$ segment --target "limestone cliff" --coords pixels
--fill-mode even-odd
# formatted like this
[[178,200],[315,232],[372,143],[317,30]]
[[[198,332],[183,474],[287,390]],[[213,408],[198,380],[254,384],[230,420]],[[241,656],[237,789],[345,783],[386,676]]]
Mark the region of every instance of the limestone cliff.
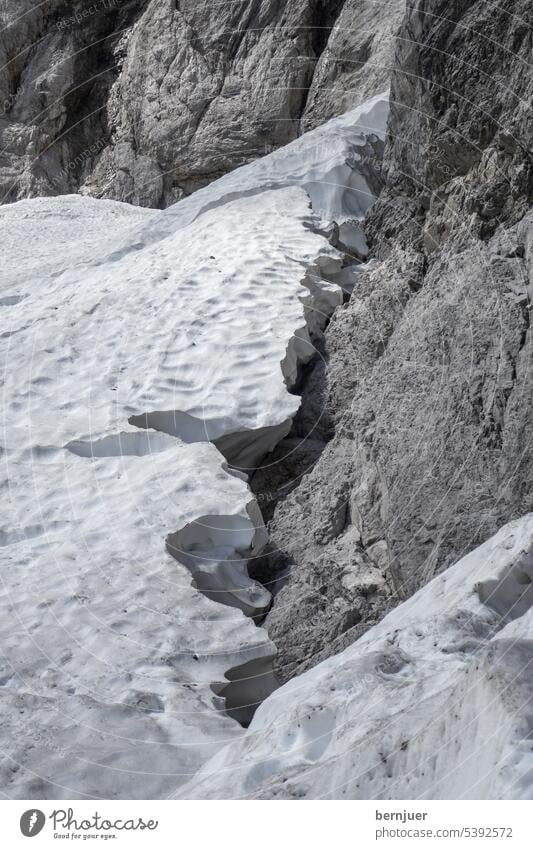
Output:
[[164,207],[228,171],[292,140],[303,130],[319,124],[386,88],[390,78],[395,35],[403,13],[404,0],[255,0],[202,3],[190,0],[96,0],[92,3],[51,0],[36,5],[28,0],[4,0],[0,7],[0,198],[5,202],[38,195],[54,195],[76,191],[150,207]]

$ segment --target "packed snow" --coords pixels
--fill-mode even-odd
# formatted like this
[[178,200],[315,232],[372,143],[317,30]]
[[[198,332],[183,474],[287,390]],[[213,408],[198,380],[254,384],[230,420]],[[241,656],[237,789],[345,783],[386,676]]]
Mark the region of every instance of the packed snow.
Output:
[[258,709],[247,733],[220,751],[178,795],[192,798],[357,799],[532,799],[533,791],[532,713],[533,681],[531,670],[533,643],[533,513],[504,527],[500,532],[406,601],[349,648],[278,689]]
[[[236,733],[235,722],[224,715],[221,701],[213,703],[212,683],[225,681],[225,671],[273,652],[266,635],[237,609],[209,600],[192,586],[189,570],[165,551],[165,541],[172,532],[196,520],[207,539],[222,519],[235,527],[230,540],[215,540],[211,553],[211,569],[233,554],[228,547],[252,552],[262,529],[255,532],[248,511],[254,508],[245,483],[222,468],[217,450],[209,444],[186,445],[160,433],[121,434],[93,459],[51,445],[32,453],[7,453],[7,479],[2,506],[2,582],[0,724],[3,754],[0,770],[4,792],[21,798],[88,796],[115,797],[164,796],[170,786],[191,774],[216,746]],[[19,522],[7,525],[6,507]],[[238,592],[234,576],[231,591]],[[238,559],[229,565],[236,572]]]
[[258,162],[237,171],[164,212],[155,213],[112,202],[69,197],[23,201],[0,210],[0,225],[7,238],[0,278],[4,493],[0,508],[2,570],[0,705],[1,782],[5,795],[18,798],[140,798],[168,796],[226,744],[241,737],[253,712],[246,704],[264,699],[276,686],[268,666],[275,648],[250,617],[268,607],[269,592],[248,578],[246,563],[266,543],[265,529],[245,476],[287,432],[300,402],[292,390],[301,365],[313,355],[316,336],[342,298],[343,257],[322,234],[332,218],[361,246],[358,225],[373,197],[357,155],[371,133],[382,139],[388,106],[384,95]]

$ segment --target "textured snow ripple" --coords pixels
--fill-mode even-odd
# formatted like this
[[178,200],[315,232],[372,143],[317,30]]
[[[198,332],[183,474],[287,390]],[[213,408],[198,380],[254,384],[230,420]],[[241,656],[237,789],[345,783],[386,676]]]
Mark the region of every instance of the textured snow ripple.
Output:
[[94,458],[125,456],[132,456],[141,457],[167,450],[175,446],[175,440],[160,433],[148,432],[149,433],[123,432],[118,434],[107,436],[99,440],[86,442],[80,441],[73,441],[64,446],[69,452],[81,457]]
[[[17,315],[0,313],[0,329],[16,335],[16,343],[4,338],[6,371],[2,398],[5,412],[9,411],[11,440],[31,444],[33,431],[38,433],[40,444],[64,444],[74,441],[95,441],[122,429],[126,418],[135,421],[153,411],[171,411],[172,433],[190,442],[266,428],[286,427],[298,408],[299,400],[288,393],[280,362],[287,360],[292,374],[298,356],[309,359],[313,350],[306,337],[306,310],[316,310],[304,282],[307,267],[314,265],[320,255],[335,257],[337,253],[320,237],[302,227],[309,218],[308,197],[301,188],[264,193],[260,206],[248,200],[227,204],[222,212],[208,212],[188,228],[113,264],[67,272],[52,281],[33,279],[33,290]],[[294,334],[301,340],[298,354],[286,351]],[[161,425],[151,417],[150,426]]]

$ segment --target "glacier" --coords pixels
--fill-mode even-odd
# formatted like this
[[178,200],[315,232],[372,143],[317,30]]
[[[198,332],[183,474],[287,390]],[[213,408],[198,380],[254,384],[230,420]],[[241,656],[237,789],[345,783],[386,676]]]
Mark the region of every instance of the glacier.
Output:
[[7,796],[15,798],[166,798],[227,743],[243,734],[256,706],[277,687],[269,666],[276,649],[255,621],[269,606],[270,592],[248,577],[247,564],[265,545],[267,531],[247,482],[248,474],[288,431],[301,401],[293,391],[302,365],[314,356],[316,338],[343,297],[347,254],[323,235],[332,219],[354,238],[356,264],[364,251],[359,223],[374,197],[358,152],[383,137],[389,103],[385,94],[256,163],[239,169],[161,213],[74,196],[21,201],[0,210],[6,245],[0,277],[4,492],[0,507],[2,576],[0,700],[1,782]]

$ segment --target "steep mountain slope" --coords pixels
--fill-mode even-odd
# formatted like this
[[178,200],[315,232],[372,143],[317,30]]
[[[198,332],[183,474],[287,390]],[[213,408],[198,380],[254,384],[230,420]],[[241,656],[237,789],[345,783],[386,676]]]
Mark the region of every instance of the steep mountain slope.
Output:
[[3,0],[0,10],[0,200],[7,201],[31,196],[67,193],[82,187],[85,193],[152,207],[165,207],[223,174],[294,139],[302,129],[312,128],[387,88],[390,77],[395,35],[403,13],[404,0],[240,0],[205,4],[192,0],[97,0],[93,3],[47,0],[37,5],[26,0]]
[[[533,509],[531,295],[533,264],[533,127],[530,108],[533,85],[531,62],[532,33],[529,4],[521,2],[510,10],[487,2],[447,3],[430,0],[410,6],[401,30],[391,92],[391,112],[385,156],[385,187],[367,219],[366,231],[374,258],[362,269],[349,304],[337,312],[327,331],[324,360],[310,378],[303,406],[320,404],[325,439],[333,437],[310,475],[279,504],[269,529],[274,554],[262,571],[272,579],[279,573],[288,576],[266,623],[278,650],[278,674],[287,678],[348,644],[388,609],[388,597],[369,607],[362,588],[358,608],[342,634],[327,616],[332,604],[344,604],[347,584],[358,574],[360,560],[366,555],[387,575],[397,603],[496,531],[504,523]],[[304,598],[306,621],[298,618]]]

